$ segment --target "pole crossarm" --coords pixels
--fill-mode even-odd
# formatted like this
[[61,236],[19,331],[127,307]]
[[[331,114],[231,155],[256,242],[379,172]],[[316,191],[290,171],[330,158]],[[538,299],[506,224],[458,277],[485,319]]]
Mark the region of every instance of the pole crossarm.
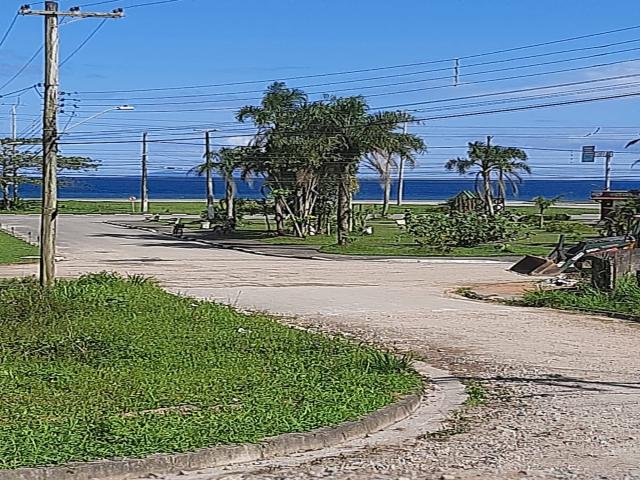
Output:
[[123,8],[117,8],[110,12],[83,12],[78,9],[77,10],[73,9],[69,11],[64,12],[48,10],[32,10],[29,5],[23,5],[18,12],[21,15],[51,16],[64,17],[87,18],[121,18],[125,16]]
[[67,12],[53,13],[45,11],[29,11],[24,13],[20,12],[21,15],[33,15],[50,16],[54,15],[60,17],[92,18],[121,18],[125,16],[123,12],[113,13],[91,12],[81,12],[83,13]]

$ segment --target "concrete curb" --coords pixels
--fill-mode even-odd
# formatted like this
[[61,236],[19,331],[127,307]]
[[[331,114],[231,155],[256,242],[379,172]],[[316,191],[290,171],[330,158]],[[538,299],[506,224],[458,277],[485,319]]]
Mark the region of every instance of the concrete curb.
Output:
[[160,454],[141,459],[118,459],[70,464],[58,467],[28,468],[0,471],[0,480],[86,480],[93,480],[102,478],[123,479],[151,474],[169,474],[192,470],[259,461],[336,446],[345,442],[362,438],[386,428],[412,415],[421,404],[421,394],[412,394],[357,421],[345,422],[334,427],[321,428],[305,433],[291,433],[269,438],[258,444],[250,444],[205,448],[192,452],[180,454]]

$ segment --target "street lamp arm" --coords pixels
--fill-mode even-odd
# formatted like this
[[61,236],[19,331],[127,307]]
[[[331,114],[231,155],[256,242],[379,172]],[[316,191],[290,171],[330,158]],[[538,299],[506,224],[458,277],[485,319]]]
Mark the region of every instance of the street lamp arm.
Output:
[[99,112],[79,122],[67,127],[61,134],[67,133],[68,131],[88,122],[98,117],[115,110],[122,111],[130,111],[134,110],[134,107],[129,105],[123,105],[119,106],[111,107],[101,112]]

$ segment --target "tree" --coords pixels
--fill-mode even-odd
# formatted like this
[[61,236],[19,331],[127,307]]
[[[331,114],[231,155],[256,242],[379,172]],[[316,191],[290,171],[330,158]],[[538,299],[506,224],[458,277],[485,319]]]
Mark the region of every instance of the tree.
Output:
[[[292,122],[292,116],[307,103],[307,96],[300,90],[287,88],[283,82],[274,82],[267,89],[259,106],[246,106],[240,109],[236,116],[237,120],[243,123],[251,120],[258,129],[250,144],[254,151],[245,151],[243,170],[245,175],[251,172],[263,177],[265,186],[271,191],[274,201],[276,228],[278,234],[284,234],[285,211],[292,211],[287,202],[288,187],[292,181],[291,175],[292,171],[288,163],[288,158],[283,155],[283,146],[273,139],[274,133],[279,129],[286,129],[290,127]],[[298,223],[293,219],[299,236],[303,236],[303,232]]]
[[206,176],[206,190],[207,212],[209,218],[214,207],[214,184],[213,173],[217,168],[215,163],[219,158],[219,152],[212,152],[204,156],[205,160],[204,162],[192,168],[189,172],[201,177]]
[[495,168],[498,174],[497,180],[498,192],[498,196],[504,201],[506,198],[506,183],[510,184],[511,190],[514,195],[518,193],[518,188],[522,181],[521,173],[531,174],[533,172],[527,162],[528,158],[525,151],[514,147],[501,147],[497,146],[495,153]]
[[376,149],[364,157],[364,163],[378,174],[383,191],[383,202],[382,215],[387,217],[389,209],[391,192],[392,173],[397,170],[399,164],[398,160],[402,159],[408,166],[415,166],[416,162],[414,154],[425,150],[424,142],[418,137],[410,134],[402,134],[397,140],[396,144],[389,145],[385,148]]
[[411,115],[401,112],[378,112],[372,115],[365,100],[360,97],[326,97],[320,101],[310,102],[301,90],[287,88],[284,84],[276,82],[268,88],[259,106],[246,106],[236,114],[239,121],[251,121],[257,126],[257,131],[242,160],[241,170],[263,177],[264,185],[274,200],[276,227],[280,235],[284,230],[284,219],[289,220],[297,236],[303,237],[311,232],[312,222],[316,219],[316,231],[321,230],[328,220],[327,206],[336,212],[338,244],[347,243],[351,220],[351,201],[361,160],[374,152],[385,152],[411,159],[414,152],[424,149],[424,142],[418,137],[397,132],[399,125],[414,120]]
[[337,241],[339,245],[347,244],[352,214],[350,204],[352,179],[354,179],[360,162],[363,158],[376,152],[385,151],[408,157],[414,152],[425,149],[424,142],[418,137],[398,132],[401,124],[414,121],[413,117],[405,112],[382,111],[371,114],[365,100],[361,97],[328,97],[324,102],[315,104],[316,111],[310,115],[316,132],[314,139],[321,143],[329,171],[337,177]]
[[543,196],[538,196],[533,199],[534,203],[538,209],[539,213],[539,228],[542,229],[544,228],[544,214],[546,210],[556,204],[561,197],[562,196],[558,196],[551,198],[546,198]]
[[[42,158],[41,154],[30,154],[22,152],[12,153],[9,158],[8,153],[3,150],[2,155],[0,182],[2,188],[3,206],[8,209],[19,201],[20,195],[19,191],[20,185],[28,183],[37,184],[41,183]],[[77,156],[67,156],[59,155],[57,163],[59,173],[70,171],[79,171],[94,170],[99,167],[100,162],[87,157]],[[9,198],[9,186],[12,186],[11,198]]]
[[495,215],[494,198],[492,184],[493,174],[498,173],[498,187],[501,194],[505,195],[505,179],[515,188],[521,181],[520,172],[530,173],[530,169],[527,163],[527,156],[525,152],[517,148],[496,146],[489,146],[482,142],[468,143],[468,151],[467,158],[458,157],[450,160],[445,164],[445,168],[450,171],[455,171],[461,175],[466,175],[470,174],[475,176],[476,192],[482,196],[488,214]]
[[233,148],[224,148],[220,150],[216,167],[225,181],[225,200],[226,216],[228,220],[235,220],[236,216],[235,206],[236,184],[234,173],[239,167],[243,165],[247,150],[245,147],[237,147]]

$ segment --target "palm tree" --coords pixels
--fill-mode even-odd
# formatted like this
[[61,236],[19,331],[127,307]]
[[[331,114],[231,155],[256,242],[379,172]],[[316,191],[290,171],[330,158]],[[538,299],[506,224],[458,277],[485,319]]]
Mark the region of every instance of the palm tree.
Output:
[[476,184],[476,190],[484,199],[485,207],[490,215],[494,215],[495,211],[492,184],[492,179],[495,171],[498,175],[497,181],[500,198],[506,197],[506,183],[510,184],[514,192],[522,181],[521,172],[531,173],[531,169],[527,163],[527,156],[525,151],[513,147],[489,146],[482,142],[468,143],[468,151],[467,158],[458,157],[450,160],[445,164],[445,168],[450,171],[455,171],[462,175],[471,174],[475,176]]
[[533,199],[534,204],[535,204],[539,211],[539,228],[542,229],[544,228],[544,214],[546,210],[556,204],[561,197],[562,196],[558,196],[551,198],[546,198],[543,196],[538,196]]
[[361,97],[351,97],[343,98],[331,97],[315,106],[317,112],[312,112],[316,135],[323,144],[325,153],[329,160],[327,164],[337,182],[337,243],[344,246],[347,242],[352,213],[350,206],[353,181],[356,175],[360,161],[368,155],[381,151],[411,159],[413,152],[423,150],[425,146],[421,138],[397,132],[401,124],[415,121],[414,117],[405,112],[395,111],[384,111],[371,114],[365,100]]
[[381,150],[372,152],[364,157],[364,163],[372,170],[376,172],[379,177],[380,184],[383,189],[383,198],[382,215],[387,217],[391,196],[391,188],[392,172],[397,169],[397,163],[395,158],[389,152]]
[[235,208],[236,182],[234,175],[235,170],[242,166],[246,152],[246,147],[237,147],[233,148],[224,148],[220,150],[216,167],[224,179],[225,185],[225,194],[226,216],[228,220],[235,220],[236,216]]
[[457,157],[446,162],[445,168],[450,171],[455,171],[461,175],[475,174],[476,192],[482,195],[487,210],[490,215],[494,214],[493,192],[491,186],[491,175],[495,167],[495,163],[491,155],[493,147],[488,147],[485,143],[477,141],[468,144],[468,151],[467,158]]
[[498,189],[498,196],[504,201],[506,198],[506,183],[510,184],[511,190],[514,195],[518,193],[518,188],[522,181],[521,173],[531,174],[533,172],[527,162],[528,158],[526,152],[520,149],[512,147],[496,147],[496,151],[495,168],[498,173],[497,183]]
[[[244,169],[246,174],[251,171],[264,177],[264,185],[268,186],[274,198],[274,207],[277,234],[284,234],[285,230],[284,224],[285,216],[284,212],[288,210],[286,199],[282,193],[287,191],[285,187],[289,180],[289,171],[282,168],[282,163],[277,161],[276,157],[271,156],[269,141],[270,134],[278,128],[292,113],[301,108],[307,103],[307,95],[301,90],[287,87],[284,82],[274,82],[267,89],[259,106],[246,106],[241,108],[236,115],[236,119],[240,122],[252,121],[257,128],[257,132],[250,143],[256,150],[252,156],[248,157]],[[265,162],[258,158],[260,153],[269,155],[269,161]],[[255,157],[255,161],[250,160]]]
[[208,155],[205,154],[205,161],[202,163],[192,168],[189,172],[194,173],[199,176],[206,176],[206,189],[207,211],[207,216],[209,220],[212,220],[215,199],[214,182],[213,176],[216,169],[216,161],[220,158],[218,152],[212,152]]
[[387,217],[389,209],[391,197],[391,193],[392,173],[398,168],[399,164],[398,160],[401,159],[412,168],[416,163],[414,153],[424,151],[425,146],[422,140],[418,137],[408,134],[401,134],[400,136],[392,137],[391,142],[384,148],[376,149],[364,157],[364,163],[378,174],[381,185],[383,189],[383,202],[382,215]]

